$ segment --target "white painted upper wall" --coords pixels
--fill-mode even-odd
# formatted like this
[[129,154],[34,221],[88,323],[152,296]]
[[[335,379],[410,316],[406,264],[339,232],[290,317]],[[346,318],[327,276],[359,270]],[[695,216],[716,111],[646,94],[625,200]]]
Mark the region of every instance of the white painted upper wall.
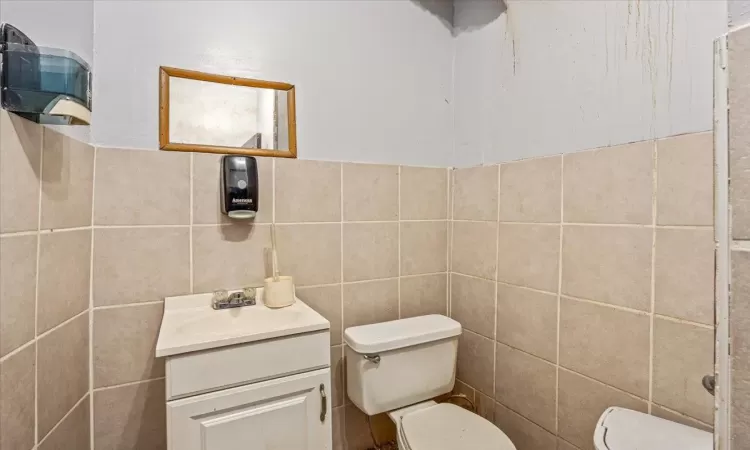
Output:
[[296,84],[298,156],[304,159],[394,163],[433,166],[452,165],[452,75],[453,41],[450,29],[437,18],[409,0],[393,1],[273,1],[142,1],[117,1],[95,2],[95,53],[93,142],[101,146],[158,149],[158,67],[162,65]]
[[[0,0],[0,22],[8,22],[23,32],[39,46],[59,48],[74,52],[88,63],[93,66],[93,0]],[[50,126],[76,139],[89,142],[90,131],[88,126]]]
[[[546,0],[526,1],[508,0],[508,10],[500,14],[495,11],[500,0],[465,0],[456,2],[455,115],[455,165],[472,166],[582,150],[684,133],[710,130],[712,126],[713,70],[713,39],[727,31],[727,3],[719,0],[637,1],[566,1]],[[498,17],[488,24],[481,23],[494,16]]]
[[[105,146],[157,149],[158,66],[167,65],[234,75],[291,82],[297,85],[299,152],[300,158],[442,166],[469,166],[580,150],[712,128],[712,39],[726,31],[728,16],[733,25],[749,19],[750,0],[669,0],[665,1],[509,0],[507,12],[500,0],[455,0],[455,39],[446,24],[452,8],[438,0],[276,1],[184,1],[0,0],[0,19],[15,24],[41,45],[72,49],[94,66],[94,121],[90,141]],[[88,141],[88,127],[62,127],[63,132]]]
[[750,23],[750,0],[728,0],[729,26],[733,28]]

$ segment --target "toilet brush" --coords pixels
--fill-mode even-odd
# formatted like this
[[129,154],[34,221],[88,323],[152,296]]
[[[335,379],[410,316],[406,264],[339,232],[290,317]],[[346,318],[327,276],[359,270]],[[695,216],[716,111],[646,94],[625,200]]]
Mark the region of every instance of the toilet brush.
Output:
[[272,277],[266,278],[264,282],[264,302],[267,307],[274,308],[280,308],[292,305],[295,301],[295,292],[292,276],[280,276],[279,273],[275,224],[271,224],[271,230],[272,252]]

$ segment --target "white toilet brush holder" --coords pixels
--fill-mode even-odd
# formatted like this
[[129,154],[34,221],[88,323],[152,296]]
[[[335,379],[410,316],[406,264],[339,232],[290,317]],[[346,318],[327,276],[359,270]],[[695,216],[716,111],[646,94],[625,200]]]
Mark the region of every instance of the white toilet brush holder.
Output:
[[263,300],[265,305],[270,308],[282,308],[294,304],[296,299],[295,296],[295,289],[292,277],[290,276],[279,276],[277,280],[275,277],[266,278],[264,284]]
[[279,276],[275,225],[272,225],[271,233],[272,241],[272,263],[273,277],[264,279],[264,302],[267,307],[272,308],[280,308],[292,305],[295,301],[295,290],[293,280],[291,276]]

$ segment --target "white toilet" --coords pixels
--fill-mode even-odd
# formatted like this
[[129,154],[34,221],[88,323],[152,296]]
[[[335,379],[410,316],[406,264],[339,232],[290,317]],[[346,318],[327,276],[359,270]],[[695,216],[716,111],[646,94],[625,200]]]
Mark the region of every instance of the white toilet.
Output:
[[610,407],[601,415],[594,433],[594,442],[596,450],[713,450],[713,435],[708,432],[639,412],[619,407]]
[[438,404],[431,399],[452,391],[455,380],[456,359],[461,325],[453,319],[440,315],[430,315],[349,328],[344,331],[347,347],[347,395],[359,409],[370,416],[386,412],[397,425],[399,450],[450,450],[461,449],[484,450],[515,450],[515,446],[505,434],[493,424],[480,416],[452,404]]

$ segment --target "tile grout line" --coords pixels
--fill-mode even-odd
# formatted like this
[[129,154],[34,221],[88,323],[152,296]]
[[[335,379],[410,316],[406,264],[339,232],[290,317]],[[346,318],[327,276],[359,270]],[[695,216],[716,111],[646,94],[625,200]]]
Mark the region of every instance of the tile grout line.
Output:
[[450,194],[451,196],[451,183],[450,179],[451,169],[447,167],[445,172],[446,188],[446,198],[445,202],[446,210],[446,237],[445,235],[446,243],[446,280],[445,284],[446,288],[445,307],[446,315],[450,317],[450,296],[449,292],[450,286],[450,263],[451,241],[451,234],[452,226],[450,213],[449,211],[451,203]]
[[[637,223],[607,223],[585,222],[564,222],[563,220],[562,225],[566,226],[589,227],[611,227],[634,228],[639,228],[680,229],[687,229],[708,230],[714,228],[710,225],[683,225],[673,224],[665,225],[654,223],[645,224]],[[510,221],[502,220],[498,223],[505,225],[516,225],[521,226],[525,225],[540,226],[559,226],[562,222],[547,222],[541,221],[537,222],[521,221]],[[458,219],[452,219],[456,222],[469,223],[494,223],[494,220]],[[438,219],[428,219],[420,221],[438,221]]]
[[420,273],[416,274],[408,274],[400,276],[399,278],[414,278],[432,276],[437,275],[444,274],[447,272],[445,271],[441,271],[437,272]]
[[657,229],[678,230],[700,230],[713,231],[714,228],[713,225],[662,225],[656,224],[653,226]]
[[276,201],[277,197],[276,192],[276,158],[271,158],[271,178],[272,200],[271,222],[275,227],[276,221]]
[[[510,283],[505,281],[499,280],[498,283],[507,286],[539,293],[550,295],[557,295],[557,293],[527,286]],[[482,278],[464,274],[458,273],[458,275],[467,277],[471,278],[475,278],[481,280],[485,280]]]
[[711,330],[715,329],[713,325],[706,324],[692,321],[679,318],[672,317],[656,313],[653,313],[654,319],[657,319],[685,325],[688,325],[693,327]]
[[158,381],[165,380],[166,378],[164,375],[163,377],[149,378],[149,379],[133,381],[109,386],[105,386],[94,388],[92,392],[98,392],[120,388],[125,387],[148,383]]
[[[396,281],[402,278],[419,278],[417,277],[436,275],[444,274],[446,272],[437,272],[433,273],[413,275],[406,275],[402,277],[395,276],[380,278],[367,279],[348,281],[339,284],[348,285],[357,284],[361,284],[373,282],[388,281]],[[305,286],[300,286],[300,288],[313,287],[331,286],[332,284],[327,285]]]
[[189,239],[188,248],[189,246],[189,290],[191,294],[195,293],[194,282],[194,271],[193,238],[194,212],[194,178],[195,174],[194,153],[190,152],[190,165],[189,169],[190,173],[189,182],[189,227],[188,231]]
[[[276,232],[276,201],[277,197],[276,192],[276,158],[271,158],[271,193],[272,197],[271,206],[271,226],[272,228],[271,232],[275,234]],[[296,295],[296,285],[295,287],[295,297]],[[272,272],[273,270],[272,266],[271,268]],[[277,262],[278,264],[278,257]],[[278,247],[278,241],[277,244]]]
[[37,445],[43,444],[46,439],[51,436],[54,431],[59,428],[64,421],[71,415],[76,408],[83,404],[86,399],[91,396],[88,390],[71,408],[70,410],[66,412],[60,420],[48,431],[44,437],[40,439]]
[[[293,222],[277,222],[277,224],[281,226],[298,225],[326,225],[324,224],[333,225],[342,223],[353,224],[396,224],[400,222],[399,220],[339,220],[337,221],[315,221]],[[403,222],[439,222],[445,220],[434,219],[436,220],[407,220]],[[216,226],[219,224],[202,224],[199,226]]]
[[611,308],[617,310],[631,313],[644,316],[648,316],[650,313],[649,311],[641,310],[625,306],[601,302],[602,301],[588,299],[580,297],[577,297],[565,294],[561,294],[561,298],[572,300],[585,303],[592,304],[598,306],[607,308]]
[[653,154],[652,158],[653,164],[652,181],[653,185],[652,190],[652,232],[650,286],[650,302],[649,325],[649,352],[648,407],[648,413],[652,414],[653,408],[654,348],[654,325],[655,303],[655,272],[656,250],[656,236],[658,185],[658,144],[654,141],[652,150]]
[[[530,352],[527,350],[522,349],[514,345],[505,342],[497,341],[497,344],[506,347],[515,351],[523,354],[552,366],[557,366],[556,363],[538,355]],[[468,330],[476,334],[480,334],[470,330]]]
[[[12,232],[6,232],[0,233],[0,237],[16,237],[33,235],[38,232],[44,234],[56,233],[70,231],[93,229],[144,229],[154,228],[158,229],[163,228],[187,228],[191,226],[190,224],[176,224],[140,224],[118,225],[100,225],[51,229],[31,230]],[[434,219],[410,220],[370,221],[344,221],[344,223],[353,224],[395,224],[400,222],[411,223],[434,223],[447,222],[449,219]],[[306,222],[276,222],[277,225],[282,226],[321,225],[334,225],[342,223],[342,221],[327,222],[313,221]],[[226,223],[193,223],[192,226],[201,228],[216,227],[226,227],[237,226],[237,222],[230,222]],[[270,225],[275,222],[259,222],[253,221],[252,225]],[[673,228],[692,228],[686,226],[670,227]],[[691,227],[694,228],[708,228],[706,227]],[[536,225],[546,225],[543,223]],[[659,228],[668,228],[665,226]]]
[[532,419],[513,408],[500,402],[493,400],[493,404],[497,403],[501,405],[506,409],[511,412],[520,417],[527,422],[528,422],[556,438],[557,438],[557,433],[551,431],[544,426],[539,423],[537,419]]
[[[71,323],[86,314],[90,312],[87,307],[86,309],[78,313],[72,317],[49,329],[42,333],[37,337],[37,341],[47,336],[61,328]],[[91,339],[88,340],[91,341]]]
[[[381,281],[390,281],[405,278],[416,278],[434,276],[439,275],[443,275],[447,272],[444,271],[440,272],[433,272],[421,274],[407,275],[390,277],[359,280],[352,281],[331,283],[315,285],[299,285],[295,287],[298,289],[317,288],[337,286],[341,285],[358,284]],[[158,301],[154,302],[147,302],[150,303],[157,303]],[[144,303],[136,303],[140,305]]]
[[626,395],[630,397],[641,401],[648,404],[648,400],[644,398],[623,389],[612,385],[595,378],[564,366],[559,365],[559,370],[567,372],[583,378],[590,381],[618,392]]
[[340,178],[340,203],[339,207],[340,211],[339,223],[340,235],[340,277],[339,281],[340,289],[340,302],[341,324],[340,338],[343,345],[344,342],[345,321],[344,312],[344,235],[344,173],[343,175],[344,168],[344,164],[339,164]]
[[89,432],[90,448],[94,449],[94,403],[93,399],[94,377],[94,300],[94,293],[93,289],[94,281],[94,260],[95,230],[94,228],[95,216],[96,180],[96,171],[98,156],[98,147],[94,146],[94,160],[92,178],[92,191],[91,214],[91,243],[89,293],[89,390]]
[[456,218],[452,219],[454,222],[465,223],[497,223],[497,219],[489,220],[485,220],[465,219],[454,219]]
[[[460,272],[453,271],[450,273],[457,275],[478,280],[490,282],[496,282],[490,278],[486,278],[479,276],[467,274]],[[502,284],[510,284],[505,282],[501,281]]]
[[560,385],[559,381],[560,377],[560,350],[561,320],[562,279],[563,267],[563,259],[562,255],[563,251],[564,215],[564,164],[565,156],[560,156],[560,213],[559,236],[558,271],[557,308],[556,350],[555,373],[555,435],[559,437],[559,411]]
[[[98,229],[128,229],[132,228],[141,229],[150,229],[173,228],[188,228],[192,226],[188,223],[189,224],[159,224],[155,225],[151,224],[117,225],[96,225],[91,228]],[[211,226],[215,227],[220,226],[230,226],[235,224],[229,223],[223,224],[195,224],[198,226]]]
[[115,309],[119,309],[133,307],[146,306],[160,304],[164,304],[164,300],[158,300],[154,301],[142,302],[122,303],[124,304],[107,305],[93,306],[92,311],[108,310]]
[[713,428],[713,424],[705,422],[701,420],[691,416],[684,413],[657,403],[654,403],[654,406],[656,406],[667,411],[679,416],[699,423]]
[[450,219],[449,253],[447,284],[447,315],[452,318],[452,285],[453,263],[454,226],[454,208],[455,200],[454,193],[455,169],[451,169],[449,172],[449,211],[447,211],[447,215]]
[[[0,238],[27,236],[39,233],[45,234],[79,230],[94,229],[167,228],[189,228],[190,224],[140,224],[118,225],[97,225],[81,227],[75,227],[4,232],[0,233]],[[563,226],[588,227],[609,227],[682,230],[714,230],[711,225],[671,225],[631,224],[617,223],[613,224],[599,223],[577,223],[562,223]],[[345,223],[358,224],[390,224],[402,222],[413,223],[457,222],[462,223],[495,223],[495,221],[469,220],[462,219],[411,219],[384,221],[380,220],[374,221],[345,221]],[[281,226],[302,225],[333,225],[343,223],[340,221],[311,221],[307,222],[281,222],[276,224]],[[498,224],[509,225],[558,226],[560,223],[544,222],[523,222],[502,221]],[[223,227],[236,226],[236,223],[193,223],[192,227],[206,228],[211,227]],[[739,250],[746,250],[747,240],[735,240]],[[253,222],[254,225],[270,225],[275,222]]]
[[[432,222],[444,222],[448,220],[447,218],[442,219],[438,218],[434,218],[430,219],[400,219],[399,222],[413,223]],[[389,222],[387,221],[357,221],[361,223],[384,222]]]
[[[345,328],[344,305],[344,205],[344,163],[339,164],[340,200],[339,208],[340,214],[339,220],[340,240],[340,277],[339,281],[340,291],[340,305],[341,321],[340,340],[342,344],[342,354],[344,354],[344,336]],[[344,436],[346,436],[346,413],[344,408],[344,413],[339,416],[341,422],[339,431],[344,430]],[[342,407],[346,407],[347,403],[346,386],[345,376],[344,374],[343,389],[345,392],[342,396]]]
[[40,229],[38,233],[42,235],[51,234],[56,234],[69,232],[82,231],[91,230],[94,228],[91,226],[82,226],[80,227],[59,228],[57,229]]
[[8,232],[0,233],[0,238],[19,237],[30,236],[34,236],[39,234],[39,230],[25,230],[27,231]]
[[[648,229],[652,228],[665,229],[698,230],[711,230],[713,227],[709,225],[678,225],[672,224],[668,225],[654,224],[615,223],[574,222],[566,222],[562,221],[563,226],[590,227],[610,227],[633,228],[644,228]],[[521,226],[525,225],[538,226],[559,226],[561,222],[546,222],[508,221],[498,221],[503,225],[516,225]],[[495,221],[485,220],[461,219],[455,219],[456,222],[473,223],[492,223]],[[437,221],[431,219],[426,221]]]
[[495,262],[495,268],[493,284],[494,292],[494,311],[492,336],[493,348],[493,370],[492,375],[493,381],[492,402],[495,401],[497,389],[497,379],[496,375],[497,369],[497,329],[498,303],[497,299],[498,295],[498,285],[497,280],[499,276],[499,235],[500,229],[499,225],[500,219],[500,202],[501,180],[501,164],[497,164],[497,169],[496,173],[497,177],[496,202],[496,228],[494,237],[496,242],[494,264]]
[[41,266],[40,262],[41,252],[41,235],[39,231],[41,227],[43,188],[44,148],[45,129],[42,129],[40,143],[39,180],[38,186],[39,190],[38,197],[38,212],[36,232],[37,236],[36,261],[35,288],[34,323],[34,350],[35,354],[34,379],[34,443],[36,447],[39,443],[39,394],[38,390],[39,354],[39,349],[37,345],[39,338],[39,281],[39,277]]
[[1,357],[0,358],[0,364],[1,364],[8,360],[12,357],[20,353],[26,349],[30,346],[36,344],[36,338],[33,338],[28,341],[9,352]]
[[397,167],[397,196],[398,206],[397,204],[398,212],[398,263],[398,281],[397,286],[398,306],[397,310],[399,319],[402,319],[401,279],[402,274],[401,257],[402,230],[401,221],[402,214],[401,207],[401,186],[402,168],[399,164]]

